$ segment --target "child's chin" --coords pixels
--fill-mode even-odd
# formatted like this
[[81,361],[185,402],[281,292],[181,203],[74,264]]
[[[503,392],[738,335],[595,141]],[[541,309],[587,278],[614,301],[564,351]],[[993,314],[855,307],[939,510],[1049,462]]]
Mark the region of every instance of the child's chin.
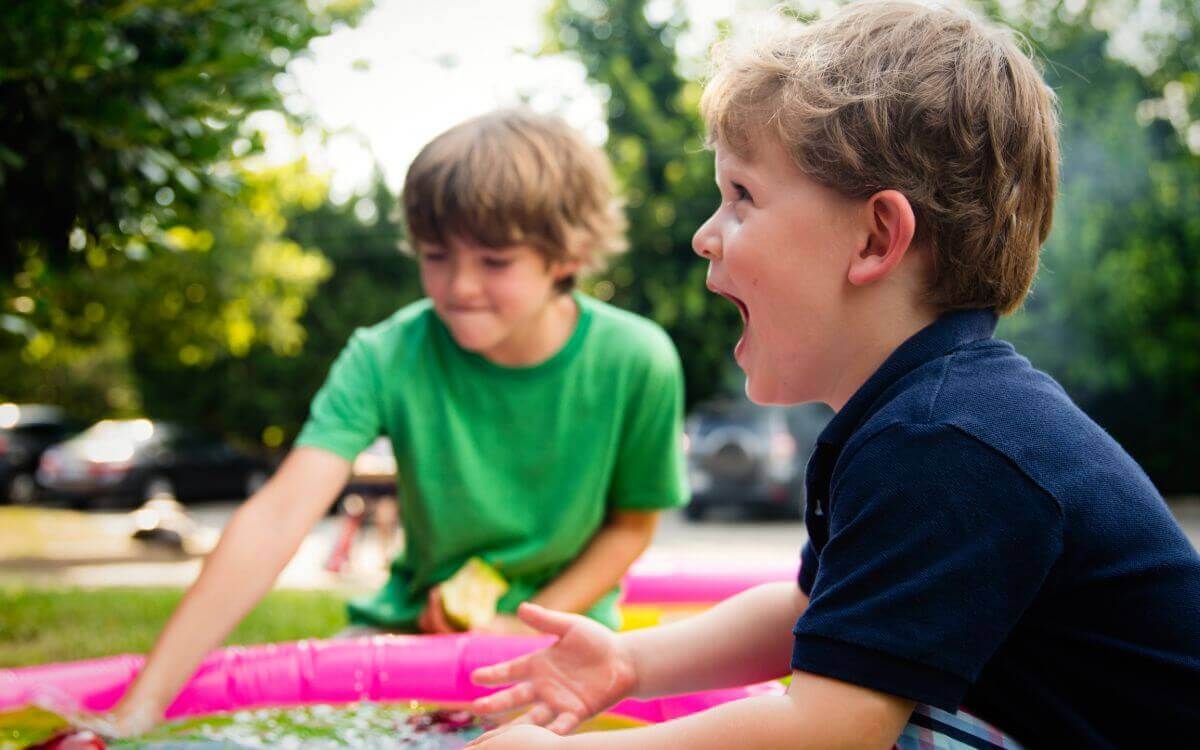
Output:
[[781,405],[788,405],[800,403],[801,399],[796,398],[790,394],[784,393],[776,384],[752,377],[747,373],[745,392],[748,399],[755,404],[764,406]]
[[475,353],[481,353],[489,350],[498,344],[498,337],[483,332],[475,331],[464,331],[451,329],[452,336],[457,344],[463,349]]
[[775,403],[772,399],[770,391],[758,380],[747,375],[745,389],[745,393],[748,399],[752,402],[759,405],[769,405]]

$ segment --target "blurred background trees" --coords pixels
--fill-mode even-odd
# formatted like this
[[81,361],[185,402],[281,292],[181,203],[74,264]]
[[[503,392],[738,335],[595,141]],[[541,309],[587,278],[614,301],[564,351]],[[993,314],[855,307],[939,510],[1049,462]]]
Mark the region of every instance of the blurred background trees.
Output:
[[[254,112],[274,111],[300,128],[311,126],[291,113],[277,77],[312,39],[362,17],[363,4],[293,0],[130,3],[59,0],[7,8],[0,34],[0,253],[4,305],[0,312],[0,399],[62,403],[83,417],[139,413],[183,419],[274,447],[293,437],[331,360],[355,326],[374,323],[419,294],[414,267],[395,251],[404,234],[383,181],[345,203],[331,201],[326,178],[300,163],[262,167]],[[1196,115],[1200,72],[1200,12],[1190,0],[986,0],[983,10],[1021,30],[1042,61],[1063,108],[1063,184],[1054,230],[1033,295],[1022,312],[1002,323],[1002,331],[1132,452],[1165,492],[1198,491],[1192,433],[1200,420],[1200,131]],[[690,236],[718,200],[697,108],[704,62],[679,44],[690,32],[684,6],[664,0],[549,1],[544,54],[578,58],[606,108],[607,146],[627,201],[632,251],[587,287],[592,294],[654,318],[672,334],[683,356],[690,404],[739,385],[729,352],[740,327],[734,307],[704,291],[704,266],[690,251]]]

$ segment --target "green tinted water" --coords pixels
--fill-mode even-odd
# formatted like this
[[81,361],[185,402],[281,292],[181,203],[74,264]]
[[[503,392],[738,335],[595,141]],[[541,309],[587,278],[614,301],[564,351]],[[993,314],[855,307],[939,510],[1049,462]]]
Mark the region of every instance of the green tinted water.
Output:
[[340,750],[344,748],[362,748],[372,750],[395,750],[411,748],[425,750],[448,750],[461,747],[485,731],[481,724],[470,715],[459,715],[456,722],[430,721],[431,717],[449,715],[444,712],[431,713],[428,706],[361,703],[342,706],[319,705],[244,711],[195,719],[164,726],[152,733],[136,740],[109,743],[110,750],[192,750],[226,748],[317,750]]
[[[358,703],[335,706],[317,705],[240,711],[167,723],[140,738],[108,741],[108,750],[264,750],[268,748],[284,750],[342,750],[346,748],[361,748],[365,750],[450,750],[462,747],[488,729],[478,719],[465,712],[415,703],[403,704]],[[53,714],[37,709],[0,714],[0,750],[19,750],[52,737],[66,727],[66,722]],[[619,717],[602,716],[581,728],[586,731],[621,728],[637,724]]]

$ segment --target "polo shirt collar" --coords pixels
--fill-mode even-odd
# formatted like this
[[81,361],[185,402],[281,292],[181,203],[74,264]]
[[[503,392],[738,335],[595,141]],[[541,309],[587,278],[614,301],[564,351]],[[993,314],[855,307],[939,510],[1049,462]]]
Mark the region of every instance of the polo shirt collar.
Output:
[[908,373],[924,364],[975,341],[992,337],[998,318],[994,311],[989,309],[976,309],[947,312],[902,343],[834,416],[819,436],[818,442],[835,446],[842,446],[858,427],[873,414],[880,396],[893,384]]

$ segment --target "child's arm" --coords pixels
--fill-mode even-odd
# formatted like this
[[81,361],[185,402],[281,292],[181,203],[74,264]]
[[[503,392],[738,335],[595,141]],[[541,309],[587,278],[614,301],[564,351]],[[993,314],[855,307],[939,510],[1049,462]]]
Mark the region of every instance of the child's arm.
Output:
[[723,750],[736,747],[789,750],[799,748],[891,748],[914,709],[914,702],[857,686],[796,671],[786,696],[758,697],[732,702],[694,715],[645,728],[561,737],[541,727],[511,726],[486,735],[470,746],[480,750],[504,750],[511,747],[526,750],[674,750],[678,748]]
[[807,605],[807,598],[790,582],[755,587],[695,617],[666,626],[616,634],[582,616],[554,612],[524,604],[518,614],[528,625],[561,638],[554,646],[512,661],[475,671],[473,680],[488,685],[518,683],[509,689],[477,701],[472,709],[492,714],[532,705],[524,720],[544,725],[563,733],[632,693],[642,697],[740,685],[787,674],[792,644],[791,628]]
[[650,545],[658,522],[659,512],[613,510],[600,530],[595,534],[582,553],[555,578],[530,600],[534,603],[553,610],[580,613],[585,612],[609,591],[618,584],[634,560]]
[[224,531],[216,548],[207,558],[198,579],[192,585],[162,631],[142,671],[113,712],[117,730],[135,734],[155,723],[209,650],[217,646],[268,590],[304,538],[335,500],[350,473],[350,462],[321,449],[301,447],[292,451],[269,482],[238,509]]
[[479,750],[537,749],[723,749],[733,747],[776,748],[887,748],[893,744],[914,708],[912,701],[803,672],[794,672],[788,694],[736,701],[693,716],[642,729],[558,737],[631,693],[642,697],[755,682],[785,673],[790,659],[792,625],[807,606],[807,598],[791,583],[762,585],[737,596],[696,617],[667,626],[617,635],[584,618],[523,605],[519,615],[532,626],[561,638],[554,646],[510,662],[475,671],[473,678],[484,685],[518,681],[512,688],[474,702],[473,709],[487,714],[530,705],[530,711],[511,725],[484,736],[471,745]]

